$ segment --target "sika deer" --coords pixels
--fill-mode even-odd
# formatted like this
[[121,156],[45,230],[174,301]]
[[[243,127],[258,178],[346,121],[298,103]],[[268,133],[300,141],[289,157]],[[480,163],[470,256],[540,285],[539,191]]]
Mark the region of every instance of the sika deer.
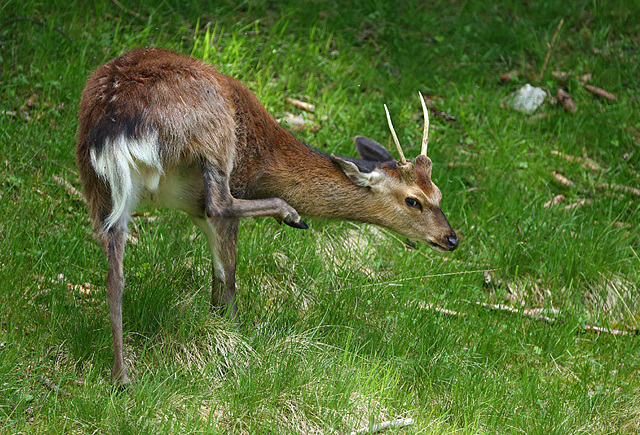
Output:
[[114,345],[113,380],[127,386],[129,379],[123,357],[122,296],[124,287],[123,260],[128,220],[136,205],[143,203],[185,211],[205,235],[213,260],[213,279],[211,304],[233,318],[236,314],[235,290],[238,220],[243,217],[270,216],[295,228],[308,228],[299,215],[360,221],[380,225],[412,239],[422,240],[437,250],[452,251],[458,246],[458,240],[439,206],[441,193],[431,180],[432,161],[426,156],[428,125],[428,113],[421,96],[425,119],[423,147],[414,164],[404,158],[387,110],[388,123],[400,155],[399,163],[382,146],[367,138],[357,137],[355,142],[361,159],[326,155],[301,143],[274,120],[254,95],[240,82],[219,72],[204,62],[163,49],[147,48],[131,51],[101,66],[91,75],[83,92],[80,107],[77,161],[93,225],[108,260],[107,288]]

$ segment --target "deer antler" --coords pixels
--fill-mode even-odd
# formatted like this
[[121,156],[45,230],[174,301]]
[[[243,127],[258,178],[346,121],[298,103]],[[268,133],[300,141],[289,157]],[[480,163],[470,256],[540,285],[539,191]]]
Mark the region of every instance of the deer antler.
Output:
[[384,106],[390,130],[398,151],[399,157],[398,166],[398,170],[401,176],[407,183],[411,183],[415,182],[416,176],[414,167],[412,162],[407,161],[405,157],[394,129],[388,109],[385,103]]
[[400,162],[402,166],[406,166],[407,162],[396,134],[391,119],[391,118],[387,107],[385,103],[384,106],[388,122],[389,127],[396,146],[398,151],[399,157],[399,162]]
[[427,107],[423,97],[419,90],[419,94],[423,111],[424,117],[424,127],[422,143],[421,155],[427,156],[427,151],[429,136],[428,138],[429,130],[429,116]]

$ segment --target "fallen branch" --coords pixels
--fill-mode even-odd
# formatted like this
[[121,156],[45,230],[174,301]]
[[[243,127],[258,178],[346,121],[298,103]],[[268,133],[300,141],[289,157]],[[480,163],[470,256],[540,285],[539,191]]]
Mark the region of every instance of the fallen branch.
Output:
[[43,376],[38,376],[38,379],[46,386],[51,390],[55,392],[63,395],[67,397],[71,397],[71,394],[62,389],[56,385],[50,380],[47,378]]
[[385,429],[394,428],[401,428],[413,424],[414,420],[411,418],[406,419],[398,419],[391,421],[387,421],[380,423],[375,424],[369,427],[364,427],[352,432],[351,431],[351,435],[355,435],[367,433],[375,433]]
[[607,99],[608,101],[612,101],[618,99],[615,95],[608,92],[600,88],[591,85],[585,84],[584,87],[587,91],[599,97]]

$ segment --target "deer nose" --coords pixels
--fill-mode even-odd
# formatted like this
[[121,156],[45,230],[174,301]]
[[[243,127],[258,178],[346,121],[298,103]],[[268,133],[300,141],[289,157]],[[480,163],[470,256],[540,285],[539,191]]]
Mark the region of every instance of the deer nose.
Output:
[[448,249],[451,251],[455,250],[458,246],[459,242],[457,237],[455,234],[451,234],[446,237],[446,239],[448,243]]

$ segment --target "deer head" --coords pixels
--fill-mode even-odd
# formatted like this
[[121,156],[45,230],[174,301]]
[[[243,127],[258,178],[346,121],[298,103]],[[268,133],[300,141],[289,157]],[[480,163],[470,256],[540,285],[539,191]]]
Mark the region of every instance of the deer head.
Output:
[[431,179],[432,169],[432,160],[427,156],[429,121],[428,111],[421,93],[420,98],[424,114],[424,128],[421,151],[413,162],[406,159],[394,129],[387,106],[384,105],[390,130],[399,155],[399,160],[395,160],[385,148],[373,140],[360,136],[355,139],[357,149],[362,159],[332,156],[332,160],[340,165],[342,170],[356,185],[368,188],[372,197],[368,207],[371,214],[370,222],[387,227],[411,239],[425,242],[435,249],[441,251],[454,251],[458,245],[458,238],[440,208],[441,192]]

